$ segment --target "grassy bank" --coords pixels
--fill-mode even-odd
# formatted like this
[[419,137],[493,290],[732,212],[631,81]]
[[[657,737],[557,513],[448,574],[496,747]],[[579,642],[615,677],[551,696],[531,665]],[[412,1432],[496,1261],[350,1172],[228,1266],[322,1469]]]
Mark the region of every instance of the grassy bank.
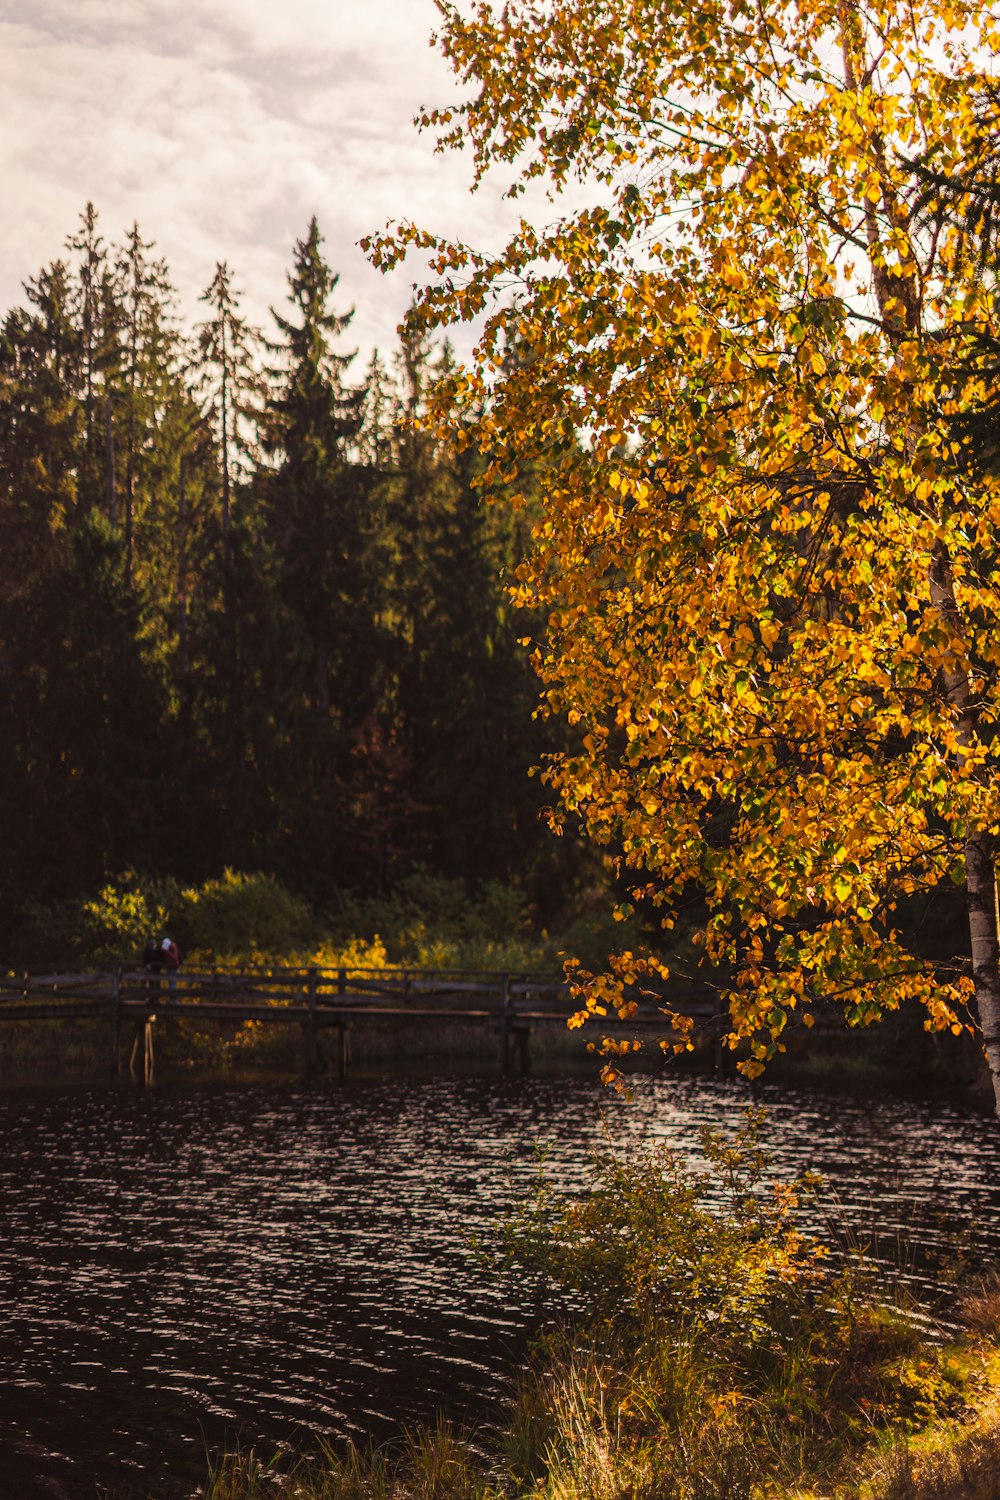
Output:
[[1000,1492],[1000,1388],[995,1370],[987,1369],[972,1382],[960,1416],[907,1425],[859,1443],[837,1468],[817,1472],[814,1465],[769,1465],[768,1454],[740,1424],[711,1414],[685,1442],[664,1431],[637,1438],[606,1414],[615,1392],[569,1383],[548,1393],[554,1412],[547,1457],[534,1477],[520,1467],[518,1454],[500,1450],[493,1461],[484,1461],[481,1447],[444,1428],[406,1438],[392,1447],[365,1453],[354,1447],[296,1459],[282,1452],[265,1462],[253,1452],[227,1457],[212,1472],[202,1492],[206,1500],[390,1500],[996,1500]]
[[443,1427],[367,1453],[353,1446],[305,1455],[241,1453],[220,1460],[203,1489],[206,1500],[580,1500],[804,1500],[808,1497],[866,1500],[995,1500],[1000,1494],[1000,1286],[990,1281],[951,1299],[947,1339],[931,1315],[899,1300],[895,1279],[852,1252],[837,1254],[797,1229],[802,1204],[821,1190],[812,1179],[771,1183],[758,1116],[733,1141],[705,1131],[702,1142],[707,1167],[696,1172],[664,1148],[600,1158],[588,1195],[563,1200],[540,1171],[534,1195],[482,1253],[497,1275],[533,1280],[550,1318],[514,1402],[493,1431],[464,1437]]

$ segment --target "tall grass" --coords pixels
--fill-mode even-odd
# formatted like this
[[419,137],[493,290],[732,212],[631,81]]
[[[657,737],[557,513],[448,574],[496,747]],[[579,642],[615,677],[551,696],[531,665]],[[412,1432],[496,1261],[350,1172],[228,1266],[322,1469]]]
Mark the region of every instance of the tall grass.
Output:
[[499,1500],[500,1494],[484,1471],[481,1458],[445,1424],[439,1424],[431,1431],[407,1434],[399,1443],[363,1451],[350,1442],[338,1450],[323,1444],[316,1455],[295,1455],[283,1448],[264,1461],[252,1450],[227,1456],[212,1468],[203,1491],[204,1500],[311,1500],[415,1500]]

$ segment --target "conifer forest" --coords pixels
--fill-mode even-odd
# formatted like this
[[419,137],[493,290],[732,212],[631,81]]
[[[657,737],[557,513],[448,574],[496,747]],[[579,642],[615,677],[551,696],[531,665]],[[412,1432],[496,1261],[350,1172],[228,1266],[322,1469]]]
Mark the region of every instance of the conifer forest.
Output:
[[88,203],[62,257],[25,284],[23,302],[5,313],[0,340],[0,524],[7,582],[0,598],[1,841],[6,857],[1,925],[8,930],[26,904],[68,900],[127,868],[198,881],[229,867],[268,871],[317,904],[344,890],[382,892],[415,866],[470,884],[513,875],[542,882],[553,851],[538,817],[539,783],[528,778],[551,732],[531,719],[537,689],[520,639],[532,622],[515,616],[506,587],[530,520],[510,504],[483,504],[474,486],[478,458],[457,453],[416,425],[428,380],[450,360],[448,348],[416,337],[359,368],[350,341],[351,310],[343,308],[315,218],[291,251],[286,288],[275,287],[273,326],[255,329],[242,313],[238,274],[222,260],[201,297],[202,321],[182,327],[168,267],[136,226],[112,243]]

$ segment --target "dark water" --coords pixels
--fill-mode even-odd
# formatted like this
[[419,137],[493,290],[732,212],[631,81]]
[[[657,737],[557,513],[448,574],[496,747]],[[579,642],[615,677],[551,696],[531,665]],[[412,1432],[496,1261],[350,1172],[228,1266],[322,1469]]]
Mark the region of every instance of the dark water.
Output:
[[[744,1085],[692,1079],[647,1080],[631,1104],[606,1095],[589,1076],[509,1080],[472,1076],[120,1090],[12,1091],[0,1097],[0,1500],[116,1495],[186,1496],[205,1475],[205,1453],[237,1439],[269,1445],[306,1433],[384,1435],[442,1411],[457,1421],[484,1422],[495,1412],[522,1355],[530,1308],[489,1283],[465,1246],[470,1232],[487,1230],[534,1170],[533,1141],[548,1142],[550,1170],[568,1184],[584,1181],[589,1149],[611,1137],[661,1137],[694,1155],[698,1123],[734,1125],[748,1096]],[[938,1105],[762,1091],[754,1097],[769,1104],[777,1173],[817,1167],[837,1190],[844,1217],[888,1246],[906,1240],[906,1276],[924,1293],[958,1249],[975,1259],[1000,1255],[1000,1129],[988,1118]]]

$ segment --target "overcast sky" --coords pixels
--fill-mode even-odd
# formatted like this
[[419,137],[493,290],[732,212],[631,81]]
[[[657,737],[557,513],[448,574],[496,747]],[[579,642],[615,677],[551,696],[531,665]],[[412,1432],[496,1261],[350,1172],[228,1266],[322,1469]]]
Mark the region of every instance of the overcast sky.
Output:
[[331,264],[340,274],[339,309],[357,308],[350,341],[362,350],[356,370],[376,342],[389,352],[415,269],[386,278],[369,267],[356,241],[394,216],[481,242],[494,237],[506,212],[495,189],[469,196],[470,166],[459,155],[435,156],[432,137],[410,123],[418,108],[454,98],[456,86],[443,60],[427,43],[438,16],[432,0],[0,0],[0,157],[3,167],[0,225],[0,309],[21,299],[21,282],[60,254],[88,198],[96,204],[105,237],[117,240],[135,220],[167,259],[187,318],[197,314],[197,295],[210,281],[217,260],[229,260],[251,317],[266,324],[268,304],[282,308],[293,245],[316,213]]

